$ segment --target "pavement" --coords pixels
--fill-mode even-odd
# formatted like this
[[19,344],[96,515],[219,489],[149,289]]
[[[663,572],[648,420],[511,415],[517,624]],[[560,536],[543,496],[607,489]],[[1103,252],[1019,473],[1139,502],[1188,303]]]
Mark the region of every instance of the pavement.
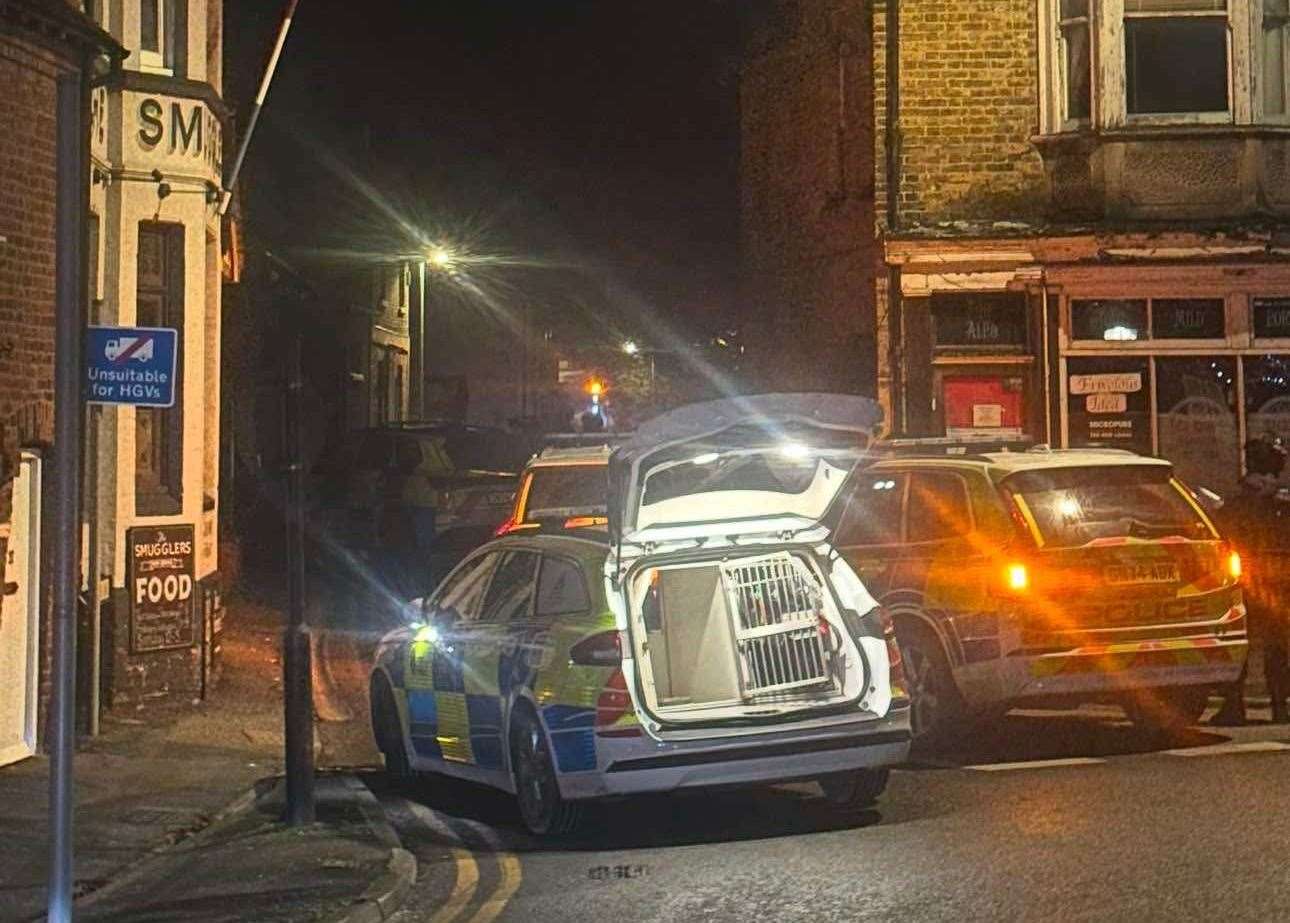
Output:
[[[317,824],[296,831],[281,825],[282,716],[280,651],[281,615],[276,608],[241,599],[231,601],[226,624],[223,676],[209,700],[165,710],[116,711],[104,721],[101,736],[82,741],[75,758],[75,888],[79,918],[98,920],[380,920],[413,877],[415,865],[399,845],[368,790],[344,772],[320,774]],[[39,919],[45,906],[48,853],[48,759],[36,756],[0,771],[0,921]],[[352,716],[334,736],[319,732],[316,752],[321,768],[371,760],[371,743],[363,722]]]

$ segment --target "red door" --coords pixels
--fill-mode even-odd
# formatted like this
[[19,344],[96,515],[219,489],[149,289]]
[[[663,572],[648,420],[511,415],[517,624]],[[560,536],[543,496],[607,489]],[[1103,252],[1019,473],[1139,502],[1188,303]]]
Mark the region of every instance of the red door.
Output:
[[943,401],[946,436],[993,435],[1012,438],[1023,434],[1024,386],[1020,377],[997,375],[947,377],[943,379]]

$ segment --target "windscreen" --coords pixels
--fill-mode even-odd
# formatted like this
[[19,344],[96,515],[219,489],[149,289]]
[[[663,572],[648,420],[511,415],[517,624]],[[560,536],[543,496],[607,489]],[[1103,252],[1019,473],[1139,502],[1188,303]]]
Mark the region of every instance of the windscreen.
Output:
[[1208,539],[1216,537],[1165,466],[1092,466],[1019,473],[1007,478],[1002,485],[1042,536],[1045,547],[1076,547],[1100,541],[1120,539]]
[[580,516],[603,516],[607,514],[608,470],[606,465],[570,465],[532,468],[523,522],[530,523],[552,518]]

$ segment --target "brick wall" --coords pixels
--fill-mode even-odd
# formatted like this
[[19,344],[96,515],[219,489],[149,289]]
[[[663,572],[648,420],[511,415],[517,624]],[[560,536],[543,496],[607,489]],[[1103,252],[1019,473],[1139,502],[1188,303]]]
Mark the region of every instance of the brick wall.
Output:
[[[19,443],[46,442],[52,438],[55,193],[56,156],[55,117],[57,63],[42,52],[13,38],[0,36],[0,124],[5,127],[0,133],[0,454],[0,485],[7,485],[14,473]],[[0,515],[8,518],[8,502],[0,502]]]
[[[54,303],[55,299],[56,119],[57,78],[65,67],[56,56],[14,34],[0,34],[0,203],[0,521],[8,521],[19,446],[53,442]],[[42,571],[38,711],[38,727],[44,728],[50,691],[52,611],[50,607],[49,548],[46,542]]]
[[[899,202],[901,230],[955,220],[1024,220],[1042,215],[1048,191],[1041,160],[1029,139],[1038,132],[1037,6],[1034,0],[987,0],[969,4],[956,0],[906,0],[900,3],[900,98],[901,190]],[[886,2],[876,0],[874,7],[874,91],[881,130],[886,89]],[[880,129],[875,147],[876,185],[880,222],[886,203],[883,136]]]
[[741,84],[741,213],[744,302],[749,312],[751,365],[762,369],[763,386],[787,388],[817,387],[866,392],[872,391],[874,314],[873,275],[877,261],[873,233],[873,103],[870,67],[871,51],[865,4],[843,0],[754,0],[749,5]]

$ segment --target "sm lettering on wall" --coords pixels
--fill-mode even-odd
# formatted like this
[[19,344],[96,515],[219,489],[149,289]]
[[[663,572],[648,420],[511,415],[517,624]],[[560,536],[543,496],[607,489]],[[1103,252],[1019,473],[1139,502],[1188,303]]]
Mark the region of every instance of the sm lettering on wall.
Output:
[[222,149],[221,126],[219,120],[201,103],[178,100],[169,101],[168,106],[158,99],[149,97],[140,101],[137,113],[138,123],[137,138],[143,150],[185,155],[201,160],[217,173],[222,165]]

